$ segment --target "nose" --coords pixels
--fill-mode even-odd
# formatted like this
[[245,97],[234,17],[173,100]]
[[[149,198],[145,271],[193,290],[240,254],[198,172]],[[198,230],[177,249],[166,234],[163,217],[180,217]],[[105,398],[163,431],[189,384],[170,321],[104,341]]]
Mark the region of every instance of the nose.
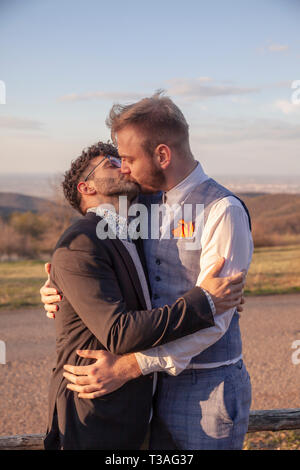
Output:
[[125,159],[122,159],[121,166],[121,173],[125,174],[129,174],[131,173],[130,170],[129,166],[128,166],[124,160]]

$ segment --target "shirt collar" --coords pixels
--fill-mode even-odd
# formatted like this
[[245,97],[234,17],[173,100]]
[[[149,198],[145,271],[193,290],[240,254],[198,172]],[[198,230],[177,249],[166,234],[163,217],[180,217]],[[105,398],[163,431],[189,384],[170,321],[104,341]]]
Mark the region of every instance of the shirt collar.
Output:
[[174,187],[168,191],[164,193],[163,201],[170,205],[182,202],[189,193],[197,186],[201,184],[209,178],[204,172],[204,171],[200,163],[201,162],[197,162],[197,166],[195,168],[187,177]]
[[100,204],[99,206],[90,208],[86,212],[93,212],[107,221],[109,227],[116,236],[121,239],[129,240],[128,229],[128,223],[126,218],[120,215],[116,212],[107,208],[105,208]]

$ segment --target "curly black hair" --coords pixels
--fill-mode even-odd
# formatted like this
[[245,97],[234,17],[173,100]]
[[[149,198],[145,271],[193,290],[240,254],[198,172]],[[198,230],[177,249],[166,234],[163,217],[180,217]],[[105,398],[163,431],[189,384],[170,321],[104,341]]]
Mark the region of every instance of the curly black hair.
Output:
[[77,189],[78,183],[83,172],[87,169],[89,165],[91,160],[99,156],[105,156],[109,155],[119,157],[118,152],[116,147],[109,143],[99,142],[83,150],[81,155],[77,159],[72,161],[71,166],[69,170],[65,172],[64,177],[62,184],[64,195],[67,200],[71,206],[82,214],[80,206],[81,200],[81,196]]

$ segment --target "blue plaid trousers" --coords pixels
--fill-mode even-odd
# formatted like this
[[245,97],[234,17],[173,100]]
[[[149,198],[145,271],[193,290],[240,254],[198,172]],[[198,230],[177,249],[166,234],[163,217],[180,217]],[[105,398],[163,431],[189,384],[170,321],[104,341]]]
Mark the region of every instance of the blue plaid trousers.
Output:
[[177,376],[171,376],[165,373],[159,373],[157,388],[154,401],[154,411],[151,425],[150,450],[168,450],[172,449],[191,450],[241,450],[248,427],[249,415],[251,403],[251,384],[249,375],[242,360],[234,364],[211,369],[187,369]]

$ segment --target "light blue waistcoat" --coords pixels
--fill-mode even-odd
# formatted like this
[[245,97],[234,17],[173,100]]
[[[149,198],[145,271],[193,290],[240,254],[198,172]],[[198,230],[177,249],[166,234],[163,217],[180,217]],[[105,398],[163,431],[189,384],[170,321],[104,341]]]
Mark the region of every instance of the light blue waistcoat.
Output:
[[[186,250],[187,241],[183,238],[179,239],[174,238],[157,240],[149,237],[143,241],[152,292],[152,307],[158,307],[167,304],[172,304],[176,299],[195,286],[200,270],[201,245],[195,250]],[[192,358],[191,363],[203,364],[228,361],[239,357],[242,352],[242,346],[239,322],[239,315],[236,310],[226,333],[214,344],[198,355]],[[218,201],[229,196],[237,197],[233,193],[210,178],[195,188],[184,200],[184,204],[192,204],[193,210],[197,204],[204,204],[203,221],[205,225],[212,206]],[[161,204],[163,192],[148,196],[141,196],[140,202],[150,208],[151,204]],[[248,214],[250,230],[251,226],[249,214],[244,202],[240,201]]]

